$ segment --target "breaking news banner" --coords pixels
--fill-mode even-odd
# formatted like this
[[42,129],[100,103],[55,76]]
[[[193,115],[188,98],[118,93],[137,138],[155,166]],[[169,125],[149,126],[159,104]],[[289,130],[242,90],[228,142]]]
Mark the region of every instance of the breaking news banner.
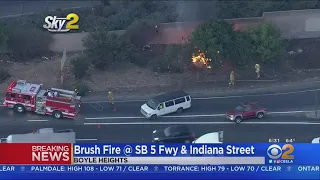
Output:
[[[40,178],[41,174],[57,172],[52,177],[58,178],[59,174],[65,178],[71,173],[74,178],[80,179],[84,178],[86,173],[90,174],[91,179],[95,173],[98,179],[99,174],[104,173],[113,174],[118,173],[118,175],[110,178],[124,177],[131,178],[128,174],[136,176],[147,177],[153,178],[154,174],[157,173],[156,177],[164,173],[171,173],[170,177],[180,177],[187,173],[193,174],[184,178],[188,178],[192,177],[197,178],[203,174],[215,174],[215,177],[223,179],[226,178],[230,179],[232,175],[248,179],[253,179],[267,177],[270,179],[276,178],[289,179],[300,177],[311,179],[316,176],[319,180],[320,175],[320,171],[319,167],[320,163],[320,146],[316,144],[33,144],[0,144],[0,172],[3,174],[18,174],[25,173],[34,178],[33,172],[37,172]],[[84,173],[83,176],[77,175],[77,172]]]
[[[215,179],[233,179],[231,178],[240,179],[262,179],[267,177],[269,179],[319,179],[319,166],[315,165],[295,165],[291,166],[285,165],[212,165],[23,165],[9,165],[5,166],[0,166],[1,172],[1,177],[5,177],[9,174],[11,176],[25,174],[23,179],[28,179],[27,177],[35,179],[35,177],[40,178],[46,176],[50,173],[51,178],[57,178],[62,177],[70,179],[105,178],[106,176],[109,178],[128,178],[133,179],[133,177],[138,178],[150,178],[157,179],[164,178],[163,175],[167,175],[169,180],[170,178],[179,179],[175,176],[179,175],[179,178],[190,179],[205,177],[215,177]],[[34,176],[33,174],[37,174],[39,176]]]

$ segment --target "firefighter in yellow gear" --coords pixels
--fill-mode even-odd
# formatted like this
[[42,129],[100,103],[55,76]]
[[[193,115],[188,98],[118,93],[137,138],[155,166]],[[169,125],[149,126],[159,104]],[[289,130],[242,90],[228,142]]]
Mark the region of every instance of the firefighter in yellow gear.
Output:
[[230,75],[230,79],[229,86],[234,86],[235,76],[234,75],[234,71],[231,71]]
[[111,91],[109,91],[108,94],[109,103],[112,104],[114,104],[113,97],[113,95]]
[[260,77],[260,68],[261,68],[259,64],[256,64],[255,66],[255,70],[257,75],[257,79],[261,78]]

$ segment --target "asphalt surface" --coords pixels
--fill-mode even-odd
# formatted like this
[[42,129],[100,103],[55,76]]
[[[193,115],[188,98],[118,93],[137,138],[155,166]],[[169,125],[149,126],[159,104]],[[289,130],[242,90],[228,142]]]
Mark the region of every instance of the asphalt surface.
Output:
[[0,1],[0,17],[10,16],[17,15],[26,14],[37,13],[46,11],[50,11],[58,9],[72,8],[77,7],[82,7],[91,6],[95,4],[93,3],[99,3],[99,1],[47,1],[9,1],[11,2],[6,1],[2,1],[1,3]]
[[[259,102],[260,105],[268,108],[268,111],[289,111],[304,110],[311,109],[315,107],[315,92],[303,92],[305,93],[286,94],[274,96],[261,96],[241,97],[227,98],[201,99],[197,99],[192,101],[192,107],[184,113],[184,115],[189,114],[223,114],[229,109],[235,108],[239,103],[244,102],[249,102],[254,101]],[[113,113],[113,108],[108,102],[104,102],[96,104],[84,104],[83,108],[83,112],[87,117],[122,116],[127,116],[134,117],[141,116],[140,111],[140,106],[145,102],[122,102],[116,103],[117,113]]]
[[[71,128],[76,131],[78,139],[92,139],[101,142],[150,142],[151,132],[155,129],[162,128],[174,124],[189,124],[192,129],[198,135],[221,130],[225,131],[225,142],[266,142],[270,138],[279,138],[285,140],[285,138],[293,138],[300,142],[309,142],[315,137],[320,136],[318,129],[320,126],[320,120],[310,119],[306,119],[306,113],[313,114],[315,107],[315,92],[301,92],[285,94],[238,97],[209,98],[199,97],[193,99],[191,109],[186,111],[180,115],[174,114],[160,118],[155,121],[151,121],[142,117],[139,111],[143,101],[119,102],[116,103],[116,112],[112,111],[115,109],[108,102],[90,103],[84,103],[82,106],[82,113],[77,119],[73,120],[65,119],[57,120],[49,116],[42,116],[31,113],[19,114],[0,106],[0,137],[6,137],[11,134],[27,133],[39,128],[50,127],[61,129],[67,129]],[[269,113],[263,120],[252,119],[247,120],[241,124],[237,125],[224,118],[223,115],[227,110],[236,106],[241,102],[246,102],[248,101],[257,101],[263,106],[268,107]]]
[[[278,139],[285,144],[286,139],[292,139],[297,143],[310,143],[314,137],[320,137],[320,133],[319,131],[320,125],[258,125],[242,124],[238,125],[234,124],[230,124],[220,125],[215,124],[211,125],[189,125],[198,137],[206,133],[224,130],[224,143],[268,143],[270,139]],[[103,125],[99,128],[96,126],[90,126],[82,125],[74,126],[73,124],[57,125],[43,125],[27,124],[22,127],[17,125],[0,126],[0,137],[6,137],[11,134],[29,133],[39,128],[50,127],[61,129],[72,128],[76,131],[78,142],[85,142],[122,143],[149,143],[151,139],[152,130],[166,127],[166,125],[125,125],[121,126],[117,125]]]
[[[310,111],[315,110],[315,92],[311,92],[304,92],[285,94],[271,95],[241,96],[218,98],[220,97],[206,98],[194,98],[192,101],[192,107],[184,112],[180,115],[173,114],[169,116],[196,117],[202,117],[206,116],[211,117],[215,117],[224,114],[228,109],[232,109],[242,102],[257,101],[262,106],[268,108],[268,111],[272,113],[278,113],[276,112],[284,113],[292,111]],[[140,115],[140,106],[146,101],[133,101],[129,102],[116,102],[116,112],[114,112],[114,107],[107,102],[102,102],[94,103],[94,102],[82,104],[82,111],[77,121],[94,122],[99,121],[103,122],[118,121],[139,121],[139,122],[147,120]],[[37,115],[33,113],[19,114],[13,112],[3,107],[0,107],[0,122],[10,121],[19,121],[19,122],[31,120],[45,120],[55,122],[57,121],[49,116]],[[318,98],[318,104],[320,104],[320,98]]]
[[[192,107],[184,112],[180,115],[172,114],[161,119],[167,119],[179,117],[177,121],[184,121],[188,119],[187,121],[193,121],[193,118],[198,118],[209,119],[213,117],[218,117],[224,114],[229,109],[236,107],[239,103],[244,102],[257,101],[262,106],[266,107],[270,113],[280,113],[294,114],[287,112],[296,111],[311,111],[315,110],[315,92],[303,92],[284,94],[272,95],[242,96],[218,98],[216,97],[211,98],[209,97],[205,98],[197,97],[192,100]],[[94,103],[94,102],[82,104],[82,111],[76,121],[80,123],[88,122],[143,122],[148,121],[140,113],[140,106],[146,101],[131,101],[129,102],[116,102],[115,106],[116,108],[116,112],[114,111],[114,107],[107,102],[102,102]],[[48,121],[55,124],[58,121],[49,116],[37,115],[33,113],[19,114],[7,109],[3,105],[0,109],[0,124],[14,122],[23,123],[33,121]],[[318,104],[320,104],[319,99],[318,97]],[[71,120],[63,120],[67,122]]]

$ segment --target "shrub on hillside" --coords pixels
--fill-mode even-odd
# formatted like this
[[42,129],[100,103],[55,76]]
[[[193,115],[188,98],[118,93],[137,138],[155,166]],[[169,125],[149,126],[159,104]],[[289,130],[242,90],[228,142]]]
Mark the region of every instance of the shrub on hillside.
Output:
[[156,23],[147,19],[141,19],[135,21],[128,27],[126,32],[125,34],[125,38],[129,39],[131,43],[135,45],[136,47],[141,49],[141,48],[149,42],[156,34],[156,32],[155,27]]
[[90,62],[87,58],[81,57],[77,57],[79,58],[72,59],[71,62],[71,70],[76,79],[80,80],[81,79],[88,75],[88,71],[91,63]]
[[6,80],[11,77],[10,73],[6,70],[4,69],[0,69],[0,84],[4,82]]
[[189,44],[183,46],[179,45],[169,45],[165,50],[164,56],[160,56],[155,59],[151,64],[153,69],[153,71],[161,73],[167,73],[165,72],[174,73],[182,73],[190,62],[191,62],[191,57],[193,49],[191,45]]
[[117,62],[131,62],[134,55],[134,46],[129,42],[121,36],[114,33],[107,32],[102,29],[95,32],[90,33],[90,35],[85,38],[83,42],[84,46],[87,48],[85,52],[86,56],[89,57],[92,63],[95,68],[101,70],[105,70],[111,65]]
[[53,39],[52,40],[52,35],[49,33],[36,28],[22,28],[18,27],[16,28],[12,28],[10,29],[10,33],[8,37],[8,48],[12,51],[13,55],[17,60],[21,61],[25,61],[29,58],[31,58],[44,55],[50,52],[49,46],[51,43]]

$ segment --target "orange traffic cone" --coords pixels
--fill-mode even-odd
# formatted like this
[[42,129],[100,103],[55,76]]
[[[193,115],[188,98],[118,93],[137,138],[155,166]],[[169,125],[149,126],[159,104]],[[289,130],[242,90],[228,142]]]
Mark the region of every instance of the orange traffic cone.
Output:
[[114,110],[112,111],[116,112],[117,110],[116,106],[114,106]]

